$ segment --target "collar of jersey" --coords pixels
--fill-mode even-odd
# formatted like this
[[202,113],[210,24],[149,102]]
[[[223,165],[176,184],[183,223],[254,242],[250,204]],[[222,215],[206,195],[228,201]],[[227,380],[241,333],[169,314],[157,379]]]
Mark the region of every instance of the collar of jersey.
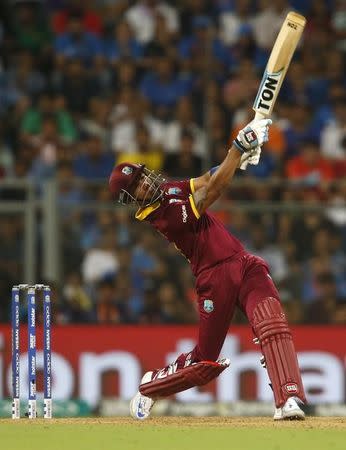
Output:
[[139,208],[136,213],[135,216],[136,219],[142,221],[147,218],[148,214],[149,215],[158,208],[159,208],[161,204],[160,202],[157,202],[153,204],[144,208]]

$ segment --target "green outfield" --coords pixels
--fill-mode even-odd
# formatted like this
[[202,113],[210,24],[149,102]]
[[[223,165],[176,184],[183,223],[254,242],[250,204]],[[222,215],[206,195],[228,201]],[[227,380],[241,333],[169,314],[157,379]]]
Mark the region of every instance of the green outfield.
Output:
[[0,420],[0,436],[1,448],[5,450],[110,450],[114,449],[121,450],[146,449],[151,450],[221,450],[226,449],[247,450],[298,450],[302,449],[325,450],[344,450],[346,446],[346,418],[310,418],[304,422],[294,422],[274,423],[270,418],[185,418],[157,418],[142,422],[136,422],[126,418],[90,419],[59,419],[48,421],[38,420],[31,422],[27,419],[17,421],[7,420]]

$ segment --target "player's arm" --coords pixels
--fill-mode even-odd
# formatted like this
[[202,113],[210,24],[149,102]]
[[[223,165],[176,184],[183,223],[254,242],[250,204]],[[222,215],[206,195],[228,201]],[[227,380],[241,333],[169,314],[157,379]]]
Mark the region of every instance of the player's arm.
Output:
[[[220,165],[219,165],[210,169],[210,170],[199,177],[195,178],[192,179],[193,185],[193,192],[197,191],[207,185],[212,175],[219,169]],[[238,166],[239,168],[241,164],[241,160]]]
[[194,191],[196,191],[207,185],[212,175],[219,169],[220,165],[219,165],[210,169],[210,170],[199,177],[195,178],[193,178],[193,183]]
[[[251,154],[247,153],[243,153],[239,162],[238,168],[245,170],[248,164],[252,164],[257,165],[259,161],[261,152],[260,145],[257,148],[251,151]],[[220,165],[211,168],[210,170],[199,177],[191,179],[192,184],[193,188],[193,193],[206,186],[208,183],[212,175],[219,169]]]
[[240,131],[228,153],[221,165],[211,174],[209,174],[209,178],[205,185],[200,184],[199,190],[194,180],[195,191],[193,195],[193,200],[199,215],[203,214],[210,205],[215,202],[228,187],[229,183],[240,163],[241,159],[244,154],[249,153],[268,140],[268,126],[272,123],[270,119],[264,119],[257,121],[253,121]]

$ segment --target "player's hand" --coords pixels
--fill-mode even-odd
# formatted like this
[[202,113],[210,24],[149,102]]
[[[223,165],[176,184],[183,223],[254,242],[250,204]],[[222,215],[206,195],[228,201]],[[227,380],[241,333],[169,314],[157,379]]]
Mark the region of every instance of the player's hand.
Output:
[[242,154],[241,159],[239,164],[239,168],[242,170],[246,170],[248,164],[253,165],[258,165],[259,161],[260,161],[261,151],[261,147],[259,146],[254,149],[248,152]]
[[258,120],[254,120],[247,125],[241,130],[239,132],[237,138],[233,142],[237,149],[242,153],[251,151],[257,147],[263,145],[263,143],[268,141],[269,137],[269,127],[272,123],[272,119],[262,119]]

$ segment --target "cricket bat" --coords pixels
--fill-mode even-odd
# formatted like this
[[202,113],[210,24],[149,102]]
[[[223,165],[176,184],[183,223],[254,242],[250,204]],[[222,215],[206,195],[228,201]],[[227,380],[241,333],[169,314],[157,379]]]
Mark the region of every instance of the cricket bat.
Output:
[[289,12],[280,30],[274,45],[265,70],[256,98],[253,105],[253,109],[255,112],[255,119],[267,118],[271,115],[284,78],[295,50],[298,44],[306,23],[306,19],[301,15],[295,12]]

